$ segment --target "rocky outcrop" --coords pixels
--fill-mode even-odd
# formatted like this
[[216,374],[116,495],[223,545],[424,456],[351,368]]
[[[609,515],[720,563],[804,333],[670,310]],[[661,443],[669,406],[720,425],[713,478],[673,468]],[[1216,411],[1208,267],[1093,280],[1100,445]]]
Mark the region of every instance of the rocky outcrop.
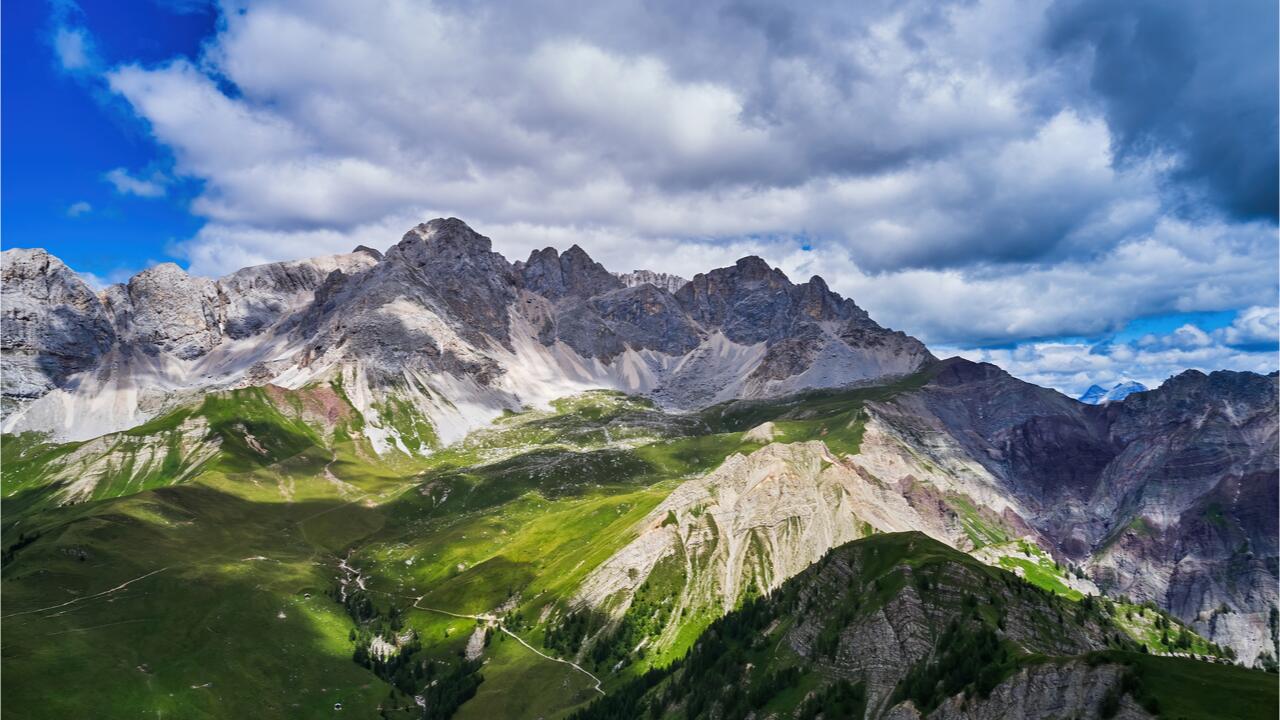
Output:
[[627,287],[633,287],[648,284],[673,294],[679,291],[688,281],[682,277],[676,275],[646,270],[637,270],[630,272],[617,274],[618,279]]
[[[1059,663],[1046,663],[1023,668],[1000,684],[985,698],[956,696],[948,699],[926,716],[932,720],[1020,720],[1024,718],[1077,718],[1081,720],[1097,720],[1102,718],[1101,709],[1108,694],[1117,692],[1122,680],[1123,669],[1114,665],[1091,666],[1087,663],[1073,660]],[[1138,720],[1152,717],[1128,695],[1121,694],[1116,712],[1108,717],[1123,720]],[[887,720],[919,720],[923,717],[911,702],[907,701],[892,708],[883,716]]]
[[[989,602],[994,597],[1002,609],[1001,636],[1025,652],[1070,657],[1106,646],[1106,627],[1095,621],[1049,626],[1044,621],[1061,612],[1047,596],[1021,596],[1007,578],[997,580],[980,566],[938,546],[937,541],[920,534],[907,534],[906,553],[900,558],[881,558],[885,550],[869,551],[856,545],[837,548],[816,567],[791,581],[802,588],[799,593],[800,612],[785,641],[798,655],[819,662],[830,674],[865,683],[870,714],[887,706],[894,689],[913,666],[935,658],[941,631],[951,623],[965,624],[965,597],[983,593]],[[831,631],[833,610],[851,602],[870,604],[866,611],[847,614],[833,649],[820,647],[819,635]],[[882,603],[877,603],[872,589],[895,588]]]
[[651,350],[674,356],[684,355],[700,345],[706,338],[706,332],[688,317],[669,293],[648,284],[618,289],[588,298],[572,297],[562,302],[554,318],[543,325],[539,337],[546,344],[562,342],[583,356],[611,360],[628,349]]
[[400,242],[389,250],[379,266],[391,266],[388,272],[375,274],[370,285],[385,293],[397,289],[384,287],[388,280],[407,289],[419,290],[444,309],[456,332],[474,345],[483,346],[487,337],[509,346],[509,308],[516,296],[514,275],[510,264],[499,254],[492,251],[490,239],[477,233],[459,219],[434,219],[409,231]]
[[601,265],[590,258],[584,250],[575,244],[562,255],[550,247],[532,253],[527,262],[516,266],[524,287],[552,300],[558,300],[568,296],[587,298],[624,287],[623,282],[609,272]]
[[[575,601],[576,606],[602,609],[619,618],[626,613],[635,592],[665,562],[678,561],[683,567],[683,589],[677,603],[681,613],[723,612],[735,606],[742,597],[769,591],[806,568],[832,548],[874,532],[922,531],[954,547],[969,544],[963,525],[945,502],[922,503],[903,489],[923,469],[895,444],[892,462],[882,454],[836,458],[821,441],[797,443],[771,442],[749,454],[734,454],[713,472],[681,484],[638,525],[637,537],[594,570],[583,583]],[[772,436],[772,427],[760,426],[748,434],[759,440]],[[679,628],[674,621],[659,643],[673,641]],[[869,429],[863,442],[891,444]],[[942,492],[934,489],[935,500]]]
[[312,301],[316,291],[330,274],[337,271],[350,275],[372,267],[383,256],[377,251],[361,246],[349,254],[319,257],[298,261],[273,263],[241,269],[219,280],[216,285],[222,302],[221,316],[224,334],[229,338],[238,340],[255,335],[269,328]]
[[1277,378],[1249,373],[1187,371],[1159,387],[1103,406],[1084,405],[1050,390],[1019,381],[995,366],[953,359],[938,365],[928,386],[892,401],[902,412],[883,415],[892,425],[921,437],[922,425],[944,434],[993,477],[995,493],[1008,499],[1046,545],[1062,558],[1090,566],[1095,581],[1107,592],[1159,603],[1215,642],[1232,646],[1247,663],[1269,646],[1267,619],[1277,603],[1278,528],[1274,510],[1277,500]]
[[151,355],[165,353],[182,360],[191,360],[206,354],[222,340],[222,330],[219,315],[219,296],[215,283],[205,278],[192,277],[174,263],[162,263],[135,275],[127,284],[110,286],[103,294],[104,301],[126,351],[138,351]]
[[0,355],[4,364],[0,379],[4,413],[65,384],[75,375],[93,368],[116,342],[116,332],[104,307],[93,291],[61,261],[41,249],[10,249],[0,254]]

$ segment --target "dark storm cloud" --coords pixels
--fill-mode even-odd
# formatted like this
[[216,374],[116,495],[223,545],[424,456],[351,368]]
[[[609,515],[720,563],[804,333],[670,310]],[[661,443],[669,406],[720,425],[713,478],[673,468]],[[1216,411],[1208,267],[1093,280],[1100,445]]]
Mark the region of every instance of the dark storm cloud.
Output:
[[1177,164],[1169,176],[1179,200],[1191,204],[1200,196],[1235,219],[1276,219],[1280,210],[1277,153],[1278,72],[1277,5],[1273,0],[1209,3],[1192,0],[1147,0],[1143,2],[1116,2],[1109,0],[1063,0],[1050,9],[1046,44],[1055,52],[1072,53],[1084,50],[1092,54],[1090,88],[1105,111],[1119,163],[1160,153],[1172,154]]

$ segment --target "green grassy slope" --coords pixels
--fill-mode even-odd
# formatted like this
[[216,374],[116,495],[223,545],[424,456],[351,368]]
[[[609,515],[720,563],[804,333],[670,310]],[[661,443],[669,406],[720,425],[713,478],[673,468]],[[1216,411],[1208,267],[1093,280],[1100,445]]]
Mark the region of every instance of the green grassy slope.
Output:
[[[665,416],[647,403],[606,392],[559,401],[551,412],[523,412],[425,458],[378,458],[357,435],[359,419],[346,407],[321,419],[316,407],[334,400],[321,389],[292,392],[256,389],[220,394],[100,444],[112,469],[132,453],[126,442],[166,438],[197,418],[203,426],[199,442],[217,450],[180,483],[163,471],[152,481],[119,485],[114,469],[82,503],[59,507],[60,491],[75,478],[57,476],[57,462],[84,444],[47,445],[35,437],[5,438],[4,449],[3,688],[5,709],[15,717],[63,717],[92,710],[96,717],[133,717],[140,713],[187,717],[328,716],[339,701],[357,717],[413,702],[352,659],[358,622],[330,594],[343,557],[364,574],[371,595],[385,609],[396,605],[422,641],[424,659],[455,657],[475,623],[412,607],[416,604],[461,613],[487,612],[515,597],[508,625],[537,643],[539,609],[569,593],[586,573],[628,540],[632,526],[684,476],[706,471],[743,446],[738,432],[710,433],[696,419]],[[582,673],[544,658],[504,635],[492,651],[471,715],[502,707],[528,714],[556,712],[587,700],[591,684]]]
[[[874,536],[844,545],[764,599],[759,597],[713,623],[685,658],[631,680],[572,716],[576,720],[641,718],[860,717],[868,710],[875,716],[904,699],[927,712],[955,694],[980,702],[1004,682],[1017,682],[1018,670],[1050,664],[1087,668],[1111,665],[1124,679],[1113,691],[1172,718],[1268,718],[1278,711],[1275,676],[1257,671],[1178,658],[1157,657],[1134,651],[1103,612],[1083,608],[999,569],[989,567],[915,532]],[[899,603],[904,595],[918,594],[924,610],[932,648],[903,674],[886,701],[877,705],[866,674],[840,648],[861,624],[874,623],[879,609]],[[1113,649],[1083,652],[1074,657],[1046,653],[1041,629],[1061,637],[1099,638]],[[1036,618],[1048,627],[1016,627],[1014,617]],[[1073,711],[1091,714],[1100,709],[1089,705]],[[822,628],[816,635],[806,630],[806,623]]]
[[[771,402],[734,402],[691,415],[667,415],[643,400],[603,391],[558,400],[551,409],[513,413],[450,447],[435,447],[434,431],[404,406],[389,400],[379,414],[421,453],[377,455],[359,433],[363,422],[336,385],[292,391],[269,387],[219,393],[131,430],[84,443],[50,444],[33,435],[3,438],[0,609],[0,687],[7,716],[20,718],[115,717],[332,717],[338,702],[349,717],[421,717],[409,688],[470,686],[453,699],[427,694],[460,717],[564,717],[599,696],[588,673],[555,660],[574,654],[558,634],[568,600],[587,574],[633,538],[637,524],[683,480],[710,471],[731,454],[761,447],[743,436],[756,425],[773,421],[778,441],[822,439],[839,452],[857,452],[865,404],[920,385],[923,374],[888,387],[817,393]],[[860,561],[867,582],[859,586],[857,613],[870,613],[922,578],[934,588],[957,572],[980,583],[1008,583],[1008,574],[944,547],[896,535],[877,537]],[[799,708],[809,693],[833,707],[856,707],[858,691],[776,642],[793,627],[796,611],[765,633],[781,654],[745,639],[737,656],[780,676],[753,674],[747,690],[777,683],[779,692],[754,691],[768,711]],[[614,673],[583,660],[601,678],[610,697],[626,697],[644,677],[667,684],[697,673],[661,670],[687,648],[715,638],[718,612],[686,620],[676,652],[644,656]],[[483,666],[467,672],[460,658],[478,623],[467,615],[491,615],[536,650],[493,626]],[[1108,624],[1107,612],[1029,589],[1017,591],[1044,613]],[[354,660],[392,621],[405,638],[398,661],[360,664]],[[976,509],[960,507],[977,545],[1004,542],[1006,532]],[[632,614],[637,621],[660,622],[665,589],[659,572]],[[991,602],[963,609],[973,628],[997,626],[999,613]],[[61,504],[89,466],[101,477],[75,504]],[[806,605],[804,613],[827,612],[833,628],[851,621],[834,603]],[[340,566],[355,569],[365,589],[358,590]],[[766,600],[743,598],[744,610],[761,607]]]

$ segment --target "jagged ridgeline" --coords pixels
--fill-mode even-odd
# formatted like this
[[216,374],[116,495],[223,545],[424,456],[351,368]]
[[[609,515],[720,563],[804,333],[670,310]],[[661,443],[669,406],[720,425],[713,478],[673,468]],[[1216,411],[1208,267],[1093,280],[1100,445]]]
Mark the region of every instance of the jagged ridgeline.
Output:
[[883,328],[816,277],[797,285],[756,257],[685,279],[644,271],[613,275],[576,246],[510,263],[460,220],[437,220],[414,228],[393,248],[261,266],[209,281],[163,265],[97,294],[43,250],[3,253],[2,575],[3,705],[14,717],[390,717],[394,718],[707,717],[1274,717],[1275,675],[1277,648],[1277,376],[1185,372],[1155,389],[1093,406],[1017,380],[992,365],[936,359],[914,338]]

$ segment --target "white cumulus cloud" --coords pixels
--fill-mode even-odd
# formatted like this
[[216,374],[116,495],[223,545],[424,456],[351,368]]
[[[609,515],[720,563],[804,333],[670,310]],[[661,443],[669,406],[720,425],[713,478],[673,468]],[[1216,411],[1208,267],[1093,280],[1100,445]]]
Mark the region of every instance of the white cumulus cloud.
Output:
[[[810,4],[717,2],[659,6],[642,3],[438,4],[388,0],[274,0],[222,5],[219,30],[199,57],[146,65],[125,60],[103,74],[108,87],[131,107],[173,161],[173,174],[200,182],[191,210],[208,222],[180,246],[195,273],[218,275],[253,262],[348,250],[357,243],[386,248],[414,223],[442,214],[465,218],[513,260],[540,246],[579,243],[611,269],[647,268],[687,275],[757,253],[799,279],[818,273],[887,324],[942,346],[1040,342],[1045,336],[1106,336],[1138,316],[1274,307],[1278,284],[1275,222],[1169,201],[1189,166],[1177,145],[1163,141],[1137,153],[1133,125],[1091,87],[1087,33],[1057,44],[1046,40],[1068,19],[1063,0]],[[1245,354],[1267,338],[1269,317],[1240,316],[1232,330],[1204,339],[1184,332],[1180,353],[1217,348]],[[118,171],[121,192],[162,194],[165,185]],[[1186,52],[1217,53],[1205,68],[1220,67],[1233,48],[1203,39]],[[1040,353],[1045,364],[1067,356]]]
[[156,177],[149,179],[144,179],[133,176],[124,168],[116,168],[104,174],[105,179],[121,194],[150,198],[163,197],[167,192],[162,178]]

